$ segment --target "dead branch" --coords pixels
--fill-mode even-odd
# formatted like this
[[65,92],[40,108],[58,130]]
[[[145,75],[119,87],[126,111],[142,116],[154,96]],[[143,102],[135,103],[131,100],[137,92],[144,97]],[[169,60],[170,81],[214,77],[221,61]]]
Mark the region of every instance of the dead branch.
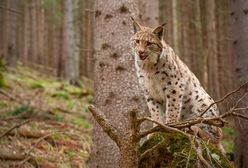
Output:
[[248,107],[242,107],[244,108],[238,108],[232,110],[234,111],[239,111],[248,110]]
[[23,122],[16,125],[15,125],[0,135],[0,138],[4,137],[6,135],[16,128],[17,128],[29,122],[30,122],[30,120],[27,120],[23,121]]
[[247,92],[242,95],[244,96],[241,96],[232,108],[233,109],[237,108],[240,103],[248,94],[248,92]]
[[187,137],[191,136],[190,135],[176,128],[172,127],[171,127],[160,122],[152,119],[153,118],[145,117],[144,116],[143,120],[149,121],[156,124],[160,127],[160,129],[165,131],[168,132],[177,132],[182,134],[186,136]]
[[36,148],[39,143],[48,137],[52,135],[52,133],[50,133],[38,139],[36,142],[29,151],[28,150],[25,154],[26,157],[21,161],[20,162],[18,167],[21,168],[23,164],[29,160],[30,158],[31,160],[31,156],[30,156],[32,151]]
[[0,89],[0,93],[6,97],[13,101],[19,102],[20,101],[16,101],[18,100],[13,96],[4,91],[5,90]]
[[108,121],[103,113],[95,107],[91,105],[88,108],[89,110],[92,114],[97,122],[102,128],[104,131],[104,132],[108,134],[110,138],[116,142],[119,147],[120,144],[120,140],[122,136],[123,138],[123,135],[121,135],[120,131],[116,128],[110,124],[110,122]]
[[154,127],[150,129],[143,132],[139,133],[138,138],[140,139],[145,137],[150,134],[160,131],[161,131],[161,128],[159,126],[155,126],[157,127]]
[[50,134],[45,135],[37,140],[35,144],[36,145],[32,145],[34,146],[27,152],[26,151],[26,155],[30,155],[31,153],[41,141],[52,135],[52,133],[48,133]]
[[199,116],[200,117],[201,117],[214,105],[218,103],[222,102],[231,95],[237,92],[247,85],[248,83],[248,81],[246,81],[246,82],[236,89],[227,94],[221,99],[214,102],[209,105],[207,109],[202,112]]
[[29,156],[25,158],[21,161],[20,162],[18,168],[22,168],[22,165],[28,161],[30,158],[31,160],[31,156]]

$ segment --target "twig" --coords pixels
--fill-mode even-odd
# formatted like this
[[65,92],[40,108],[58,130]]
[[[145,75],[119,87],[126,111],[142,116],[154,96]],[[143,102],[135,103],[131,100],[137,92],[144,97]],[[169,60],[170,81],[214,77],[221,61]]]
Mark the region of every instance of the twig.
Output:
[[54,133],[50,133],[46,135],[44,135],[44,136],[39,138],[36,142],[34,146],[33,144],[33,146],[27,153],[26,151],[26,155],[30,155],[31,153],[41,141],[48,137],[52,135]]
[[207,109],[202,112],[199,116],[200,117],[201,117],[214,105],[223,101],[228,97],[233,94],[237,92],[241,89],[248,84],[248,81],[246,82],[236,89],[231,92],[227,94],[221,99],[214,102],[209,105]]
[[106,118],[104,114],[98,109],[92,105],[91,104],[88,108],[91,113],[100,126],[101,126],[105,133],[107,133],[112,140],[115,141],[118,146],[120,145],[120,141],[123,136],[117,128],[116,128],[112,125],[110,123]]
[[196,143],[198,143],[198,148],[196,147],[194,143],[193,144],[193,148],[195,149],[197,156],[202,163],[203,164],[208,168],[210,168],[214,167],[210,165],[204,158],[202,154],[201,144],[198,142],[196,140]]
[[248,110],[248,107],[242,107],[244,108],[239,108],[233,109],[233,111],[237,111]]
[[24,163],[28,161],[31,157],[32,156],[29,156],[24,159],[25,160],[20,161],[18,168],[21,168]]
[[25,121],[16,125],[15,125],[6,131],[2,134],[1,133],[0,138],[2,138],[3,137],[16,128],[17,128],[31,121],[29,120],[25,120]]
[[3,90],[1,89],[0,88],[0,93],[6,97],[13,101],[17,101],[17,99]]
[[37,146],[40,142],[51,135],[53,133],[50,133],[40,138],[36,141],[35,145],[33,145],[31,149],[27,152],[26,151],[26,155],[27,157],[25,159],[20,162],[18,168],[21,168],[22,165],[32,157],[30,155],[31,153]]
[[154,127],[150,129],[143,132],[139,133],[138,137],[139,139],[143,138],[148,135],[155,132],[159,131],[162,129],[158,126],[157,126],[155,127]]
[[203,140],[202,142],[205,147],[206,152],[209,160],[211,163],[212,164],[213,164],[210,153],[211,153],[211,152],[207,146],[207,145]]
[[[186,168],[188,168],[191,154],[192,148],[192,143],[191,141],[191,145],[189,153],[187,159]],[[195,137],[194,135],[193,140],[194,142]]]
[[[232,112],[232,113],[229,114],[230,117],[230,115],[233,116],[241,118],[248,120],[248,116],[247,116],[240,114]],[[225,115],[228,116],[228,114]]]
[[176,128],[166,125],[165,125],[162,123],[158,121],[154,120],[153,119],[148,117],[144,117],[143,120],[149,121],[156,124],[161,128],[159,129],[162,129],[169,132],[177,132],[182,134],[188,137],[190,136],[190,135]]
[[237,108],[237,107],[242,100],[248,95],[248,91],[247,93],[244,93],[242,97],[241,96],[232,108],[233,109]]

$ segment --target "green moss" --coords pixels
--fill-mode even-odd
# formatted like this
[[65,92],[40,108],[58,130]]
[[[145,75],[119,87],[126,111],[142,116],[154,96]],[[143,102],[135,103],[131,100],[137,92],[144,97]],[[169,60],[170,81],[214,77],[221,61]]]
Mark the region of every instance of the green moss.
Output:
[[225,147],[227,154],[229,152],[233,152],[234,148],[234,146],[233,141],[227,140],[222,140],[222,143]]
[[71,140],[69,136],[59,132],[56,131],[55,130],[51,136],[54,141],[62,140],[67,141]]
[[[178,168],[182,168],[189,167],[187,168],[195,167],[197,158],[196,152],[191,146],[191,144],[187,137],[181,134],[177,133],[156,133],[149,139],[140,146],[139,150],[143,157],[140,162],[140,167],[148,168],[149,167],[163,167]],[[222,155],[220,151],[211,144],[202,143],[203,154],[204,158],[214,165],[216,168],[220,167],[225,168],[232,168],[231,164],[226,157]]]
[[234,136],[234,129],[230,127],[225,127],[223,128],[222,129],[224,137],[225,136]]
[[31,88],[34,89],[44,89],[45,88],[42,82],[40,81],[35,81],[31,84]]
[[0,101],[0,109],[5,108],[9,107],[8,106],[8,104],[4,101]]
[[162,133],[158,134],[153,134],[153,136],[151,138],[144,142],[142,146],[141,145],[139,149],[140,153],[144,153],[146,150],[151,148],[155,145],[162,141],[163,140],[165,140],[165,138],[167,135],[167,133]]
[[15,108],[15,109],[8,112],[7,114],[13,116],[14,116],[24,113],[28,114],[32,114],[33,112],[33,108],[27,105],[22,105]]
[[76,106],[76,102],[72,100],[68,100],[64,103],[66,103],[66,107],[71,110]]
[[91,128],[91,126],[85,119],[81,118],[75,118],[71,120],[71,123],[77,127],[82,128],[86,128],[87,129]]
[[3,88],[8,86],[7,82],[4,77],[1,71],[0,73],[0,88]]
[[68,93],[67,93],[63,91],[56,91],[58,92],[54,92],[51,96],[51,97],[56,98],[67,100],[69,99],[69,97]]
[[226,152],[233,152],[234,146],[233,142],[234,140],[234,135],[235,133],[233,128],[229,127],[224,127],[223,129],[222,127],[223,135],[222,144],[223,144],[226,150]]
[[64,121],[64,116],[62,114],[56,113],[50,117],[50,119],[55,121],[62,122]]
[[94,99],[93,100],[93,96],[92,95],[88,95],[87,98],[88,103],[92,104]]

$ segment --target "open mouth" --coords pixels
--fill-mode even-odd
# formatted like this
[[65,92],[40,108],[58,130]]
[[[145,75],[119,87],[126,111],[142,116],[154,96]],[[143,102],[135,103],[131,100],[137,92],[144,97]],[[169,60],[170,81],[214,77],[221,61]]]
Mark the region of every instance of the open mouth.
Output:
[[145,60],[147,57],[147,55],[145,54],[139,54],[139,56],[141,60]]

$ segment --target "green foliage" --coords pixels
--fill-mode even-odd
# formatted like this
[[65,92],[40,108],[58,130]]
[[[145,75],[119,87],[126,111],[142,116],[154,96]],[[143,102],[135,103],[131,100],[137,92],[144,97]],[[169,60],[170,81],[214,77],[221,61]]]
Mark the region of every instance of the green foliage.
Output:
[[54,92],[51,96],[51,97],[56,98],[67,100],[69,99],[69,97],[68,93],[67,93],[63,91],[58,91]]
[[230,127],[226,127],[222,128],[222,129],[224,136],[234,136],[234,129]]
[[0,101],[0,109],[7,108],[8,106],[8,104],[4,101]]
[[63,122],[64,120],[64,116],[60,114],[57,113],[54,115],[53,116],[51,119],[59,122]]
[[45,88],[42,82],[40,81],[35,81],[31,84],[31,88],[34,89],[44,89]]
[[225,127],[223,128],[222,129],[223,133],[223,137],[222,144],[225,146],[226,152],[233,152],[234,146],[233,142],[234,138],[234,133],[235,135],[234,129],[230,127]]
[[92,95],[88,95],[87,98],[88,103],[92,104],[94,100],[93,96]]
[[232,152],[233,152],[234,146],[233,141],[223,140],[222,143],[225,147],[227,153]]
[[5,66],[3,61],[0,57],[0,88],[7,87],[7,82],[4,77],[3,72],[5,70]]
[[21,105],[15,108],[15,109],[8,112],[8,115],[14,116],[22,114],[22,113],[31,114],[33,113],[33,108],[27,105]]
[[75,119],[71,119],[73,120],[71,121],[73,125],[77,126],[76,127],[89,129],[90,127],[91,129],[91,126],[85,119],[81,118],[73,118]]

